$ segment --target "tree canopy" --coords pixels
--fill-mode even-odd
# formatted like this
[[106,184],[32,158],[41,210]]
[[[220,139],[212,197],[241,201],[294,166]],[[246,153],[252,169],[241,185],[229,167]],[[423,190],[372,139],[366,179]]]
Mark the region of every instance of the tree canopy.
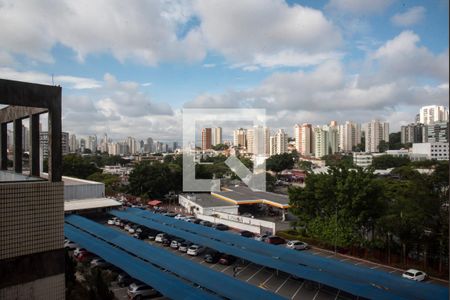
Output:
[[282,154],[278,154],[270,156],[266,161],[266,169],[270,170],[274,172],[278,173],[286,169],[292,169],[294,165],[294,158],[292,154],[288,153],[284,153]]

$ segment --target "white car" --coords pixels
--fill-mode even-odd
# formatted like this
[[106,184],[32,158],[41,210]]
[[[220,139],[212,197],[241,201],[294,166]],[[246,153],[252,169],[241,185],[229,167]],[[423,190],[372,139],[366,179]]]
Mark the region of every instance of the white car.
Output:
[[187,251],[187,254],[192,256],[196,256],[200,254],[205,251],[205,248],[203,246],[197,245],[193,245],[189,247]]
[[92,260],[90,264],[91,264],[91,267],[98,267],[103,268],[109,266],[110,264],[103,259],[101,258],[96,258]]
[[162,243],[163,240],[166,235],[165,233],[158,233],[155,238],[155,242],[157,242]]
[[117,221],[113,218],[114,219],[109,219],[107,222],[108,225],[115,225],[115,221]]
[[124,230],[127,231],[131,228],[131,225],[129,224],[127,224],[124,226]]
[[293,241],[289,241],[286,245],[287,248],[291,249],[300,250],[304,250],[309,248],[310,247],[307,243],[296,240],[291,240]]
[[65,248],[70,249],[68,250],[73,250],[77,248],[79,248],[79,246],[75,243],[69,240],[65,240],[64,247]]
[[76,258],[81,252],[86,251],[86,249],[78,247],[78,248],[75,249],[73,253],[73,254]]
[[114,223],[114,225],[119,226],[120,226],[121,222],[121,220],[120,219],[116,219]]
[[422,281],[426,279],[427,275],[425,272],[419,270],[413,269],[409,269],[402,274],[402,277],[405,278],[416,281]]
[[143,284],[131,283],[128,288],[127,293],[129,299],[141,299],[145,297],[149,297],[158,295],[157,291],[151,287],[144,284]]
[[184,221],[189,222],[193,222],[196,218],[192,216],[187,216],[189,217],[185,217]]

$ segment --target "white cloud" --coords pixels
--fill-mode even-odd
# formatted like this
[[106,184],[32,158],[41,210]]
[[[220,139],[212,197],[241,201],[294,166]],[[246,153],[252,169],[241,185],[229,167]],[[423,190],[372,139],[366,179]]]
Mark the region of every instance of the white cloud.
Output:
[[203,67],[206,68],[213,68],[217,65],[216,64],[210,63],[207,63],[203,64]]
[[330,0],[326,7],[330,10],[336,10],[348,13],[358,14],[362,14],[379,13],[383,11],[395,1],[393,0]]
[[205,52],[201,35],[196,29],[191,30],[183,37],[177,37],[177,29],[185,23],[191,16],[190,7],[183,1],[135,1],[125,3],[119,0],[110,0],[90,1],[86,0],[74,1],[44,0],[39,2],[33,1],[15,1],[5,0],[0,7],[0,24],[5,25],[0,27],[0,38],[3,50],[10,54],[22,54],[37,61],[52,62],[51,50],[56,44],[61,44],[75,51],[79,60],[83,61],[86,56],[92,53],[110,53],[120,61],[131,60],[148,64],[154,65],[162,61],[197,61],[203,59]]
[[391,22],[395,25],[397,26],[406,27],[411,26],[418,23],[423,20],[425,16],[426,10],[424,7],[420,6],[410,7],[407,11],[403,12],[405,13],[400,13],[396,14],[391,18]]
[[376,69],[379,67],[378,75],[380,80],[384,80],[400,78],[415,77],[425,77],[435,79],[441,81],[448,81],[449,77],[449,53],[448,49],[443,53],[436,55],[429,51],[426,47],[417,45],[420,41],[420,37],[412,31],[404,31],[377,49],[371,58],[375,64],[369,67]]
[[200,30],[209,48],[221,53],[230,63],[244,66],[253,65],[266,67],[281,66],[302,66],[316,64],[335,56],[336,50],[342,44],[342,39],[338,29],[332,23],[327,20],[321,11],[295,4],[290,6],[283,0],[270,0],[262,1],[258,0],[236,1],[232,5],[225,1],[200,0],[196,3],[195,10],[201,19]]

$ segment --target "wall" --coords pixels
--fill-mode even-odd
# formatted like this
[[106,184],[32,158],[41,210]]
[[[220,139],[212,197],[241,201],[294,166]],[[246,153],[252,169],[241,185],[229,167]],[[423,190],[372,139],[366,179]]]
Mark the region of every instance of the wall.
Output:
[[215,223],[221,223],[231,227],[236,228],[241,230],[245,230],[258,234],[260,234],[260,227],[241,223],[233,221],[221,219],[212,216],[199,214],[196,214],[196,217],[203,220],[209,221]]

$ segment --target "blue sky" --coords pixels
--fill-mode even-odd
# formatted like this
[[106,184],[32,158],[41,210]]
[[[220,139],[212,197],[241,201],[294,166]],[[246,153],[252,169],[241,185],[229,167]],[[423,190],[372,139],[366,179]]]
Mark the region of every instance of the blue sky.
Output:
[[0,0],[0,30],[0,77],[49,84],[53,82],[62,86],[64,92],[63,125],[65,130],[80,136],[107,133],[118,140],[129,135],[139,138],[153,137],[157,141],[181,140],[181,108],[234,108],[245,107],[266,108],[268,115],[268,123],[271,128],[285,128],[289,134],[295,123],[325,124],[332,120],[366,122],[376,117],[390,122],[393,131],[401,125],[412,121],[420,106],[432,104],[448,104],[448,27],[448,1],[349,0],[303,1],[266,0],[224,1],[205,0],[191,1],[180,0],[150,1],[66,1],[46,0],[41,2]]

